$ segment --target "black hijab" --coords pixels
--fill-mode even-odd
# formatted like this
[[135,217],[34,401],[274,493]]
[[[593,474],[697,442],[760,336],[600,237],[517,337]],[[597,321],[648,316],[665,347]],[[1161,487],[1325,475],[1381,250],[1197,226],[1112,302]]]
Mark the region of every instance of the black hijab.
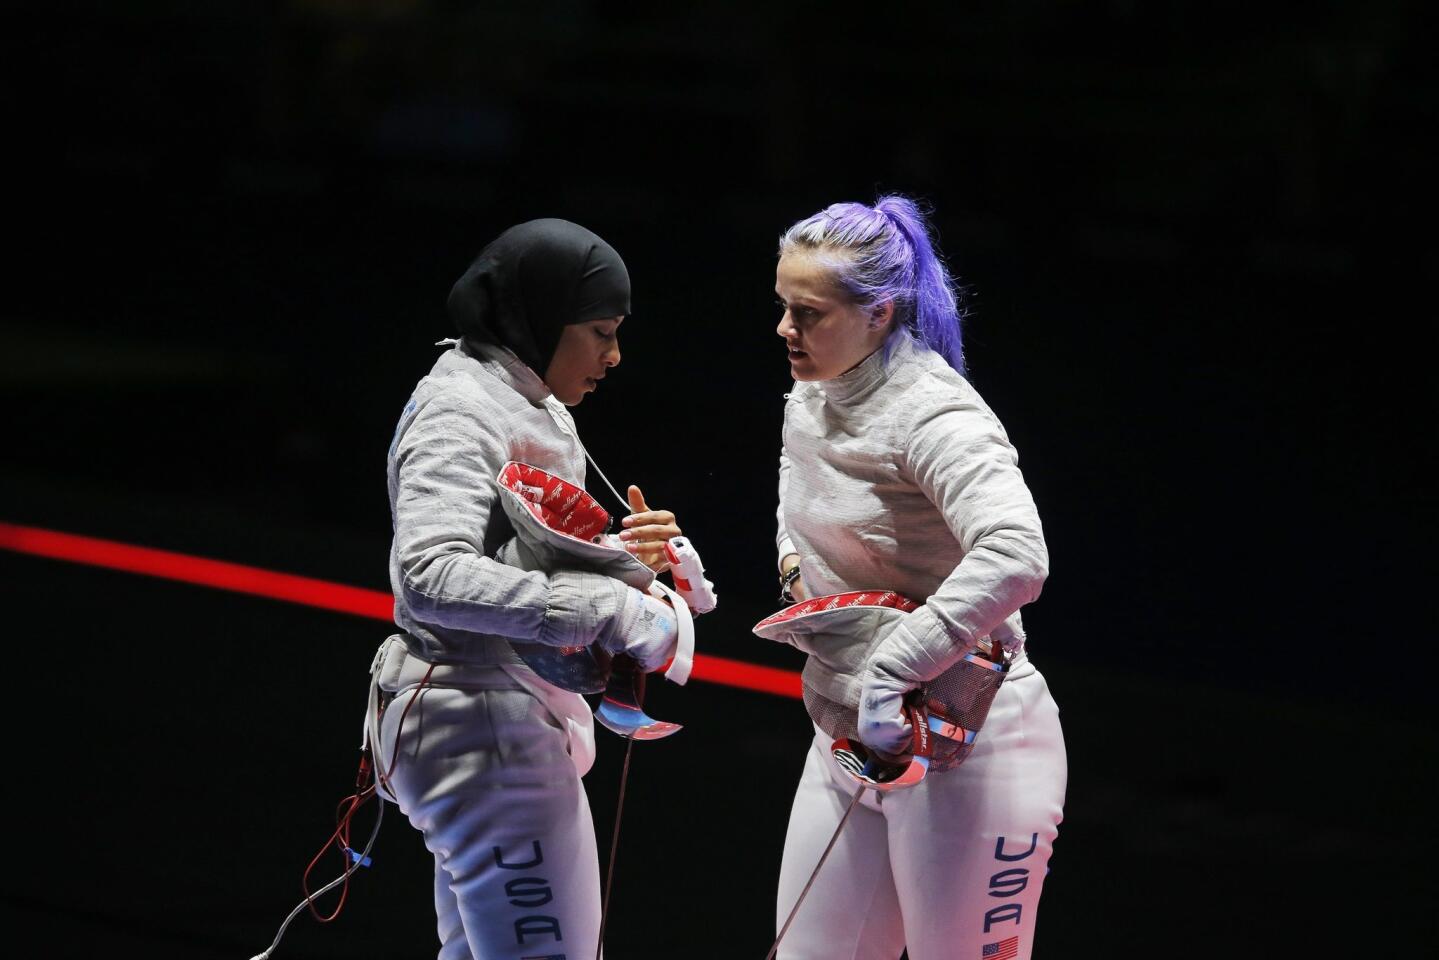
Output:
[[500,344],[510,349],[542,378],[553,356],[564,326],[604,318],[630,314],[630,280],[624,263],[616,251],[597,235],[574,223],[558,219],[538,219],[513,226],[488,245],[452,288],[446,305],[452,321],[466,340]]

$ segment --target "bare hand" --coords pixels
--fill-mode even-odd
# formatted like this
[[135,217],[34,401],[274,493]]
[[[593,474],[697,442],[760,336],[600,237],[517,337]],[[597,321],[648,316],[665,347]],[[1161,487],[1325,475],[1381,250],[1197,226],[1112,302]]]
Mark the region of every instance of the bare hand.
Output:
[[663,546],[672,537],[680,536],[682,532],[675,522],[675,515],[669,510],[650,510],[639,487],[631,484],[626,492],[632,513],[623,519],[622,525],[625,529],[618,536],[625,542],[627,550],[656,572],[661,572],[670,567]]

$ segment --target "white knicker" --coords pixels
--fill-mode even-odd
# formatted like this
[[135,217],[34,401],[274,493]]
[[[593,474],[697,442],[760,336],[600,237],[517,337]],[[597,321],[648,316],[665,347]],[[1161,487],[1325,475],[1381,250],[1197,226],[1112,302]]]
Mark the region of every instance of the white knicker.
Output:
[[[1001,686],[972,753],[959,768],[930,775],[915,787],[882,795],[867,789],[780,945],[779,960],[895,960],[905,948],[911,960],[978,960],[987,955],[1028,960],[1031,954],[1038,902],[1062,811],[1068,769],[1057,707],[1041,674],[1023,660]],[[857,784],[830,759],[831,738],[820,732],[812,745],[792,809],[779,884],[776,929],[784,922],[851,799]]]
[[385,710],[374,749],[379,765],[389,772],[390,791],[435,858],[435,900],[441,960],[592,959],[598,937],[600,898],[598,859],[590,808],[572,756],[568,724],[501,667],[439,670],[404,714],[426,665],[412,657],[400,675],[380,684],[384,693],[393,694]]

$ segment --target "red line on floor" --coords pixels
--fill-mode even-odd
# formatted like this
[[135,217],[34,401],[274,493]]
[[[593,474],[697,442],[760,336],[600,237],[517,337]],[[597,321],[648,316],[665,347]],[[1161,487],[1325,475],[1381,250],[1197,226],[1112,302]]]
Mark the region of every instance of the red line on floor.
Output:
[[[392,622],[393,598],[389,593],[196,556],[33,527],[0,523],[0,549],[31,555],[161,578]],[[795,698],[801,697],[800,675],[791,671],[697,653],[691,675],[698,680]]]

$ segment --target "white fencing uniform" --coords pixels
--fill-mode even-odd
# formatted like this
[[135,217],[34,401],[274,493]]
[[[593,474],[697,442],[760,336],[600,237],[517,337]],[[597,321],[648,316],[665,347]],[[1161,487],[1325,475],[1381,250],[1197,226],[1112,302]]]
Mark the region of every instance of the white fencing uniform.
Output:
[[[811,654],[803,675],[810,702],[835,702],[860,715],[861,692],[875,675],[913,685],[940,676],[985,637],[1000,642],[1013,664],[968,759],[956,769],[931,773],[919,786],[881,796],[868,790],[783,940],[778,957],[893,960],[906,948],[912,960],[1029,957],[1040,891],[1062,811],[1067,771],[1058,711],[1041,676],[1027,660],[1020,607],[1038,597],[1049,561],[1038,516],[1003,427],[972,386],[933,352],[902,337],[835,380],[796,383],[786,408],[780,475],[778,557],[797,554],[808,596],[886,589],[923,602],[889,634],[866,646],[866,664],[856,670]],[[787,916],[856,788],[829,757],[830,741],[844,732],[818,731],[794,802],[777,899],[777,930]]]
[[[1015,665],[1001,687],[972,753],[957,769],[929,775],[916,787],[884,794],[868,791],[850,818],[781,945],[778,956],[784,960],[895,960],[906,947],[911,960],[984,959],[984,947],[1017,938],[1012,956],[1029,959],[1040,894],[1062,810],[1067,765],[1057,710],[1042,677],[1028,662]],[[776,928],[784,921],[850,801],[857,784],[830,757],[831,736],[817,730],[791,811],[776,909]]]
[[[402,417],[389,453],[390,494],[396,532],[390,558],[396,622],[405,632],[387,641],[376,660],[376,684],[388,700],[372,749],[378,768],[390,774],[388,795],[423,834],[436,862],[436,912],[443,960],[504,960],[592,957],[599,932],[600,882],[593,824],[580,778],[594,757],[590,708],[580,696],[544,684],[517,656],[510,641],[558,645],[588,645],[617,614],[616,582],[600,574],[519,569],[513,528],[499,506],[494,477],[507,460],[521,460],[558,475],[583,480],[586,464],[570,418],[535,374],[502,347],[485,347],[480,357],[456,343],[420,382]],[[436,669],[408,712],[409,698],[432,664]]]
[[[390,770],[389,793],[418,830],[435,859],[435,904],[441,960],[592,957],[599,927],[600,885],[594,830],[569,727],[581,716],[564,708],[568,697],[579,701],[586,719],[590,711],[578,697],[544,686],[522,684],[504,668],[466,665],[440,669],[410,703],[430,664],[410,654],[397,638],[385,646],[378,668],[380,690],[389,696],[375,748],[383,768]],[[577,759],[587,767],[592,754]]]

